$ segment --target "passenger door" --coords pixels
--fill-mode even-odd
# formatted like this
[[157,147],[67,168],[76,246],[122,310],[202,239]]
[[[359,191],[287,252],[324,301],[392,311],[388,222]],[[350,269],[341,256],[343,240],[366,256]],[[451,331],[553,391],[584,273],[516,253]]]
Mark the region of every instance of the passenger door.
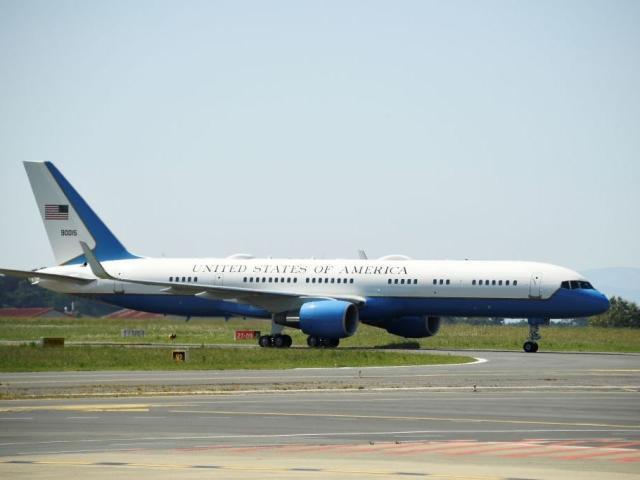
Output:
[[542,273],[536,272],[531,275],[529,293],[529,298],[541,298],[542,294]]

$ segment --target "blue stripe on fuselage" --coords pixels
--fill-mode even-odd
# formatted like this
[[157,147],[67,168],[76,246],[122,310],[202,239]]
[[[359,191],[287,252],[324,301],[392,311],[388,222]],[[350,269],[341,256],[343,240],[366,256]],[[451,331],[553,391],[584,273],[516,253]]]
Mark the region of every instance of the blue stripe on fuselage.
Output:
[[[360,319],[367,321],[382,320],[395,317],[420,315],[497,317],[516,318],[570,318],[594,315],[606,311],[609,302],[604,295],[594,290],[570,290],[560,289],[548,299],[489,299],[467,298],[430,298],[368,297],[366,303],[360,310]],[[132,309],[151,312],[190,316],[241,316],[263,318],[269,318],[270,314],[267,310],[244,304],[220,300],[204,299],[190,295],[181,295],[107,294],[94,297],[105,302]]]

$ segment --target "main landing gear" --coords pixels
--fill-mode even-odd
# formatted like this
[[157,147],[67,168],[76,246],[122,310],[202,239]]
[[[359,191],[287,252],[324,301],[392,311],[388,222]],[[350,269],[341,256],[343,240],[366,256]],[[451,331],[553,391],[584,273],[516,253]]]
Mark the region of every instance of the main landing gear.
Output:
[[539,347],[537,341],[542,338],[539,332],[541,325],[549,325],[550,321],[549,319],[541,318],[528,318],[529,328],[529,335],[528,340],[524,342],[523,346],[523,350],[527,353],[533,353],[537,352]]
[[308,346],[312,348],[334,348],[338,347],[339,343],[339,338],[317,337],[312,335],[307,337],[307,342]]
[[292,344],[292,339],[289,335],[278,334],[274,335],[263,335],[259,337],[259,342],[260,347],[267,348],[273,347],[276,348],[289,348]]
[[292,344],[292,338],[288,335],[282,333],[284,327],[283,322],[287,321],[285,314],[275,314],[272,316],[271,331],[270,335],[261,335],[258,340],[259,346],[265,348],[289,348]]

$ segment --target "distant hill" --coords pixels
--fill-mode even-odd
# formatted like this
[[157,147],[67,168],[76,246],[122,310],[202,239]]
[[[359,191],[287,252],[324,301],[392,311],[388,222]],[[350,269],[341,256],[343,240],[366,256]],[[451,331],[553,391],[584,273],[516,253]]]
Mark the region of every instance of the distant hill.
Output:
[[609,297],[614,296],[618,296],[630,301],[632,301],[640,305],[640,268],[627,268],[621,267],[619,268],[603,268],[586,270],[581,273],[593,283],[594,287],[604,293]]

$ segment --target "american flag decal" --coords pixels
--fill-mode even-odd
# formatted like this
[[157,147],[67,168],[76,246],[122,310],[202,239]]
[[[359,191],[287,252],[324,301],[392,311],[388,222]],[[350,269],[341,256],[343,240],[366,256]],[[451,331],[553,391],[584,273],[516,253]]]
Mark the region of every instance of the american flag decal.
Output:
[[69,205],[47,204],[45,206],[45,220],[68,220],[69,216]]

